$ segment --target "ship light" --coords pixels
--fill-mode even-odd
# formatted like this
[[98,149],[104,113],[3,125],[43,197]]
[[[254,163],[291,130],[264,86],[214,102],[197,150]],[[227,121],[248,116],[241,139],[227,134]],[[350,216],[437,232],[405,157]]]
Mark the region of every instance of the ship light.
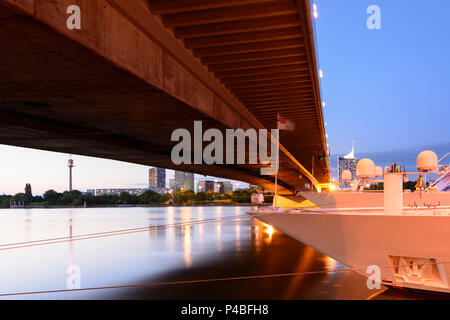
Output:
[[329,191],[333,191],[337,190],[337,183],[331,182],[329,183],[323,183],[319,185],[319,187],[321,190],[324,189]]

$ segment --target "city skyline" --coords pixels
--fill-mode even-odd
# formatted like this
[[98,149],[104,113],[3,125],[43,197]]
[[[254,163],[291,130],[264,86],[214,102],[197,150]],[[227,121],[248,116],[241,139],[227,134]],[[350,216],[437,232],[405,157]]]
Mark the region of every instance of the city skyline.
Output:
[[[69,186],[69,173],[67,165],[69,154],[0,145],[0,169],[0,194],[14,194],[22,192],[26,183],[30,183],[33,189],[33,194],[41,195],[46,191],[52,189],[59,192],[67,191]],[[134,164],[113,160],[76,155],[71,155],[74,161],[73,176],[73,190],[85,191],[91,189],[141,188],[148,188],[148,178],[150,166]],[[194,174],[194,186],[196,187],[198,180],[212,179],[231,181],[240,188],[248,187],[248,183],[215,177]],[[174,178],[174,170],[166,169],[166,188],[170,180]],[[30,158],[34,161],[36,166],[30,166]]]
[[[448,17],[450,0],[419,1],[403,0],[95,0],[0,0],[0,121],[0,271],[0,300],[147,301],[140,304],[150,317],[161,313],[166,319],[201,318],[279,319],[307,314],[304,301],[349,301],[450,300],[450,107],[450,49]],[[102,315],[109,310],[118,315],[117,308],[100,308]]]
[[[381,17],[381,30],[369,30],[366,26],[366,8],[373,2],[368,0],[343,2],[317,0],[319,17],[315,22],[319,68],[324,72],[321,81],[322,98],[325,103],[324,114],[331,154],[342,154],[347,152],[354,139],[359,153],[383,152],[411,147],[419,144],[424,146],[450,142],[446,125],[436,125],[440,118],[450,118],[450,99],[446,85],[450,79],[450,64],[446,57],[450,55],[450,43],[442,40],[441,33],[428,33],[421,25],[431,25],[436,29],[446,29],[446,13],[450,11],[450,1],[436,0],[436,6],[442,9],[436,11],[433,6],[425,6],[420,10],[412,10],[407,1],[380,1]],[[33,150],[2,145],[0,149],[0,193],[12,194],[22,192],[26,183],[31,183],[34,192],[38,194],[50,189],[64,191],[68,188],[67,154]],[[148,166],[144,166],[116,161],[74,155],[74,189],[92,189],[106,187],[133,187],[146,185]],[[421,40],[421,45],[417,47],[417,39]],[[169,171],[167,182],[173,173]],[[414,23],[420,18],[422,23]]]

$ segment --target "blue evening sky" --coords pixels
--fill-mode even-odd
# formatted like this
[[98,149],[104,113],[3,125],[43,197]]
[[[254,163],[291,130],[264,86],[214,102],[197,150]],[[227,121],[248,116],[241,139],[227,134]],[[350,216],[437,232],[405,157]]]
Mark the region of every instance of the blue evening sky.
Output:
[[[316,19],[317,45],[320,66],[324,74],[322,81],[322,93],[325,103],[325,118],[332,154],[349,152],[352,140],[356,141],[356,152],[379,152],[402,149],[420,145],[433,145],[450,142],[449,120],[450,116],[450,40],[450,0],[316,0],[320,16]],[[5,146],[0,146],[0,193],[12,194],[23,191],[25,183],[30,182],[36,195],[52,188],[60,192],[66,190],[68,183],[67,159],[69,155]],[[84,191],[89,188],[146,187],[148,179],[148,167],[120,162],[79,156],[75,155],[74,188]],[[381,30],[370,30],[366,27],[367,7],[375,4],[381,8]]]
[[[356,141],[356,150],[366,152],[382,151],[418,145],[428,145],[450,142],[450,21],[450,1],[446,0],[419,1],[415,0],[316,0],[319,16],[315,21],[316,27],[320,66],[324,74],[322,81],[322,96],[326,103],[325,116],[332,154],[350,152],[352,139]],[[370,5],[378,5],[381,10],[381,30],[369,30],[365,24],[369,15],[365,12]]]

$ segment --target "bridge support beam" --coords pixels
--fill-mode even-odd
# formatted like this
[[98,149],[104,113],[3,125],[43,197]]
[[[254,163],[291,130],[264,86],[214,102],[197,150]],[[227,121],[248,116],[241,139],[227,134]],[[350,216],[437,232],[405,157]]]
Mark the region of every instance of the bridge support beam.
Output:
[[[225,128],[263,128],[262,124],[205,68],[177,42],[149,11],[147,1],[111,0],[0,0],[0,57],[3,62],[0,66],[0,111],[9,117],[0,130],[0,143],[56,151],[87,155],[171,168],[176,167],[170,163],[171,133],[178,128],[191,128],[194,120],[202,120],[208,127]],[[258,168],[220,168],[212,166],[183,166],[176,169],[252,182],[272,190],[274,179],[258,176]],[[280,193],[292,193],[299,182],[299,176],[314,181],[308,171],[281,145],[281,152]],[[74,4],[81,7],[81,30],[69,30],[66,24],[68,7]]]

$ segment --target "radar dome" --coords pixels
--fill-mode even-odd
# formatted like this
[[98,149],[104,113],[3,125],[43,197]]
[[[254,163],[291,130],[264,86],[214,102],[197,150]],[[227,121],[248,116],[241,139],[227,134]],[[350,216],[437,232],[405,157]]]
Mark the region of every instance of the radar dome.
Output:
[[347,170],[344,170],[342,173],[342,179],[345,181],[351,181],[352,179],[352,175],[351,171]]
[[379,166],[378,165],[375,169],[375,176],[377,177],[379,177],[383,176],[384,173],[383,168],[382,168]]
[[374,178],[375,176],[375,165],[373,161],[370,159],[366,158],[359,161],[358,162],[356,168],[359,174],[359,177],[363,179],[368,178]]
[[438,159],[437,155],[433,151],[427,150],[423,151],[418,155],[417,160],[417,169],[420,171],[430,171],[437,170],[438,168]]

